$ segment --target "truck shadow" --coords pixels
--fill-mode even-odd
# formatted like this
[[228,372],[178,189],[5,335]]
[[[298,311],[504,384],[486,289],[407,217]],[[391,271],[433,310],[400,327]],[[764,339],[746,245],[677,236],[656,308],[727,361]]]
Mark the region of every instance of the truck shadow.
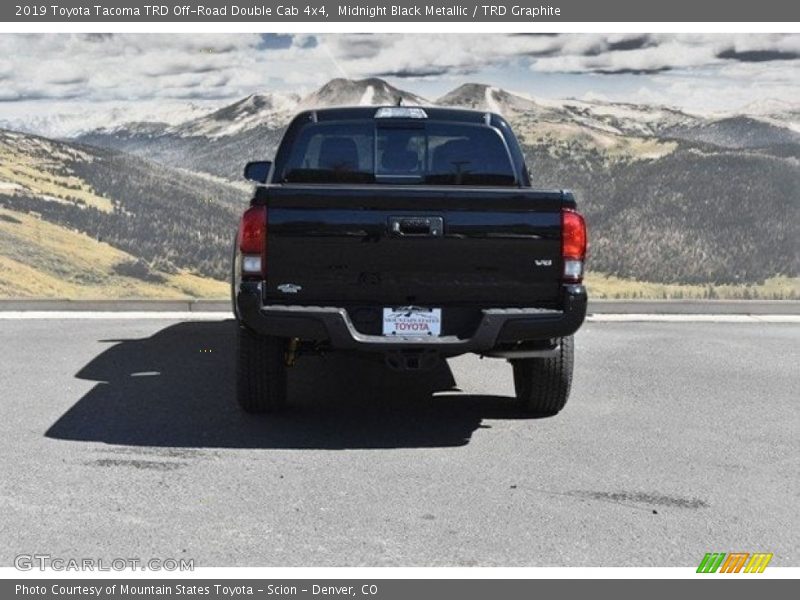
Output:
[[80,370],[75,377],[99,382],[49,428],[45,436],[58,439],[104,442],[110,444],[163,447],[325,449],[459,446],[467,443],[484,418],[513,418],[517,416],[510,398],[459,394],[448,364],[424,374],[394,373],[375,359],[333,354],[325,357],[304,357],[289,372],[290,407],[279,415],[253,416],[241,412],[234,399],[235,323],[231,320],[218,322],[186,322],[166,327],[146,339],[104,340],[112,345]]

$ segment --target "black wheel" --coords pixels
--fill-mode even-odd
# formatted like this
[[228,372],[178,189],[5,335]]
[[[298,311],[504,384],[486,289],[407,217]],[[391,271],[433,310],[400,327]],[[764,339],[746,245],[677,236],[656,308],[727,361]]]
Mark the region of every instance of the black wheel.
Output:
[[285,360],[286,343],[284,339],[270,336],[259,336],[240,326],[237,333],[237,399],[241,407],[248,413],[261,413],[277,411],[286,404],[287,390],[287,376]]
[[512,361],[515,390],[518,403],[524,412],[544,416],[557,414],[565,405],[569,396],[572,379],[574,359],[573,336],[559,338],[559,351],[554,357],[517,359]]

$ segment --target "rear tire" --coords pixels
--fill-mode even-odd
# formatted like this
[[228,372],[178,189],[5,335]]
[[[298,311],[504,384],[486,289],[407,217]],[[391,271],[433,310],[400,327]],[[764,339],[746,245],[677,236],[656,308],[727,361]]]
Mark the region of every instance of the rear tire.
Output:
[[542,416],[554,415],[564,408],[570,393],[574,362],[574,351],[573,336],[559,338],[559,351],[554,357],[518,359],[512,361],[515,390],[518,404],[523,411],[527,413]]
[[287,374],[285,360],[286,343],[284,339],[270,336],[259,336],[247,329],[240,326],[237,333],[237,402],[246,412],[257,414],[277,411],[285,406],[287,397]]

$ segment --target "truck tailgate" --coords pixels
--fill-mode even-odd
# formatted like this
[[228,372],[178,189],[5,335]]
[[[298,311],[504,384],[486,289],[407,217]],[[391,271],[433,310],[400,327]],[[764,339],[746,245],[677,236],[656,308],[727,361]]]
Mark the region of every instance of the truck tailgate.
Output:
[[443,306],[471,305],[507,307],[522,306],[555,306],[559,300],[561,264],[560,219],[565,200],[561,192],[511,188],[475,188],[399,186],[340,186],[286,185],[260,189],[259,197],[268,207],[266,300],[284,303],[338,305],[350,304]]

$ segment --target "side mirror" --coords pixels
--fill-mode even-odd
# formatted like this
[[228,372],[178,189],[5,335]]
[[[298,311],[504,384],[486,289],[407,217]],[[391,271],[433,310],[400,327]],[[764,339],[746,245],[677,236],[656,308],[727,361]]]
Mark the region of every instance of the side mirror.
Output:
[[266,183],[271,167],[272,163],[268,161],[254,161],[247,163],[244,169],[244,177],[249,180],[259,183]]

